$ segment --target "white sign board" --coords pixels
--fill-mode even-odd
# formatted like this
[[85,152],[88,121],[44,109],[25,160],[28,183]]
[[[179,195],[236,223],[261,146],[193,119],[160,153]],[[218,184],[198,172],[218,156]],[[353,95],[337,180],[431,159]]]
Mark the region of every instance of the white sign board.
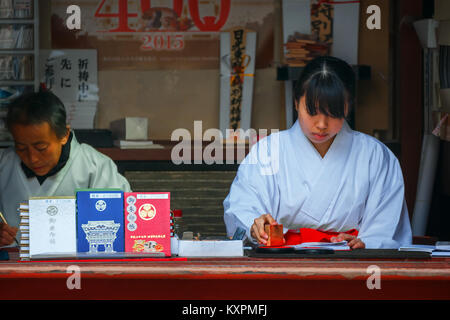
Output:
[[40,50],[40,68],[41,82],[45,84],[48,90],[52,91],[56,95],[63,101],[68,102],[76,102],[98,101],[97,50],[77,50]]

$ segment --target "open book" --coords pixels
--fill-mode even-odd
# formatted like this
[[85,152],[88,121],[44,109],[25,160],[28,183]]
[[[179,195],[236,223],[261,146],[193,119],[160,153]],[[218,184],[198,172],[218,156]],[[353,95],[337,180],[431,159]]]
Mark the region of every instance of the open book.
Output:
[[350,248],[347,243],[347,241],[342,241],[340,242],[334,242],[336,243],[330,242],[305,242],[300,244],[294,245],[292,247],[297,250],[301,249],[314,248],[326,249],[339,250],[350,250]]

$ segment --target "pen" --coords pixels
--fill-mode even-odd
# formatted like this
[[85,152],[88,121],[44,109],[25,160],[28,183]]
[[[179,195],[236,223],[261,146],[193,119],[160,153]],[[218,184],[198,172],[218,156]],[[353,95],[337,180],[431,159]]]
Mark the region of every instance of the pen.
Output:
[[[0,212],[0,218],[3,222],[4,223],[7,225],[9,224],[7,222],[1,211]],[[14,236],[14,239],[16,243],[16,244],[20,246],[16,238]]]

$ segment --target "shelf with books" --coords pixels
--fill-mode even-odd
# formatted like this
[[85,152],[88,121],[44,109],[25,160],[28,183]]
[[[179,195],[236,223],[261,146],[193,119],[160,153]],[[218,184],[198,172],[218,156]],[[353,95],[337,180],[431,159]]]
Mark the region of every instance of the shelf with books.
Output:
[[34,1],[37,5],[38,0],[2,0],[0,3],[0,19],[21,20],[31,20],[38,15],[33,15],[34,11],[34,6],[33,8]]
[[11,138],[6,128],[5,121],[7,105],[15,98],[21,94],[28,91],[37,91],[39,87],[39,13],[38,0],[6,0],[0,2],[0,147],[8,146],[12,144]]

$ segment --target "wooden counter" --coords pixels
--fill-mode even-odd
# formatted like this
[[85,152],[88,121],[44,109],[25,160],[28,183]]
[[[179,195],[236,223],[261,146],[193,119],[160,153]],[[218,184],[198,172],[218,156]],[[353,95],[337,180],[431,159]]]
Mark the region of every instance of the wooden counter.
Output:
[[[17,253],[10,252],[11,261],[0,261],[0,299],[151,299],[212,300],[223,299],[240,300],[244,299],[260,300],[337,299],[384,299],[450,299],[450,258],[404,259],[361,259],[261,258],[251,257],[229,258],[197,258],[155,259],[147,261],[50,261],[21,262],[17,261]],[[66,282],[70,274],[67,267],[77,265],[81,271],[80,290],[67,288]],[[367,269],[373,265],[378,266],[381,272],[380,289],[367,289],[367,279],[373,274]]]

